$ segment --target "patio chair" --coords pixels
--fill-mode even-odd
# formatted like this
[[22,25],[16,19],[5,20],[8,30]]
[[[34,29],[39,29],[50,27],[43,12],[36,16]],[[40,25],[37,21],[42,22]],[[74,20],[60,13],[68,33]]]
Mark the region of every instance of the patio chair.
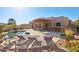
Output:
[[53,36],[47,35],[45,35],[44,38],[44,40],[52,40]]

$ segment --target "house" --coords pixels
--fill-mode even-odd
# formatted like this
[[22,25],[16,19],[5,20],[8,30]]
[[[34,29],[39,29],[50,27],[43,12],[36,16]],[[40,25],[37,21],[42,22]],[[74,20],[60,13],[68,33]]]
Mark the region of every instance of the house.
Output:
[[69,24],[70,26],[74,24],[72,23],[74,22],[70,21],[71,20],[67,17],[63,16],[58,16],[60,17],[53,17],[43,18],[45,17],[41,18],[38,18],[33,20],[29,23],[31,28],[37,30],[41,30],[54,31],[60,32],[64,31],[65,28],[69,28]]

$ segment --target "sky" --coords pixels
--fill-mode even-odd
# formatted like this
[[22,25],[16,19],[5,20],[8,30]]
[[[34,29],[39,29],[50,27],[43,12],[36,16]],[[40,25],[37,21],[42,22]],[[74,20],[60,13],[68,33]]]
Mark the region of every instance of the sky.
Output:
[[28,23],[34,19],[36,18],[43,17],[50,17],[55,16],[56,17],[61,16],[65,16],[74,21],[75,20],[79,17],[79,8],[77,7],[0,7],[0,23],[7,23],[10,18],[11,18],[15,19],[17,24],[24,24]]

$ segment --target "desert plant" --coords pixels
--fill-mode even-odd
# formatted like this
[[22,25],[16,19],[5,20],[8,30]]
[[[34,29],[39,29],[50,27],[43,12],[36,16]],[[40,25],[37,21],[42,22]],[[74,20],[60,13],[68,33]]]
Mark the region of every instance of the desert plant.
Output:
[[69,40],[73,39],[74,35],[73,36],[74,32],[74,31],[70,29],[65,29],[65,34],[66,36]]
[[70,39],[69,44],[64,45],[64,49],[65,48],[71,52],[78,52],[79,50],[79,40],[71,40]]

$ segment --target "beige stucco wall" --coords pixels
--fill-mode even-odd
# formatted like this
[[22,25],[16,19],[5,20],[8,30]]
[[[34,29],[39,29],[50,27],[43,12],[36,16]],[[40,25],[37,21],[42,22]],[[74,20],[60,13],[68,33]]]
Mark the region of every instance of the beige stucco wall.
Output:
[[66,25],[68,25],[69,21],[70,20],[66,17],[55,17],[51,19],[52,26],[56,26],[56,23],[59,23],[57,22],[61,23],[61,26]]
[[[69,21],[68,17],[61,16],[59,17],[52,17],[46,18],[46,20],[50,20],[50,21],[46,23],[51,23],[51,27],[55,27],[56,25],[56,23],[60,22],[61,24],[61,26],[68,25]],[[40,30],[39,26],[41,26],[41,28],[44,28],[45,23],[41,22],[33,22],[33,21],[29,24],[34,27],[38,27]]]

